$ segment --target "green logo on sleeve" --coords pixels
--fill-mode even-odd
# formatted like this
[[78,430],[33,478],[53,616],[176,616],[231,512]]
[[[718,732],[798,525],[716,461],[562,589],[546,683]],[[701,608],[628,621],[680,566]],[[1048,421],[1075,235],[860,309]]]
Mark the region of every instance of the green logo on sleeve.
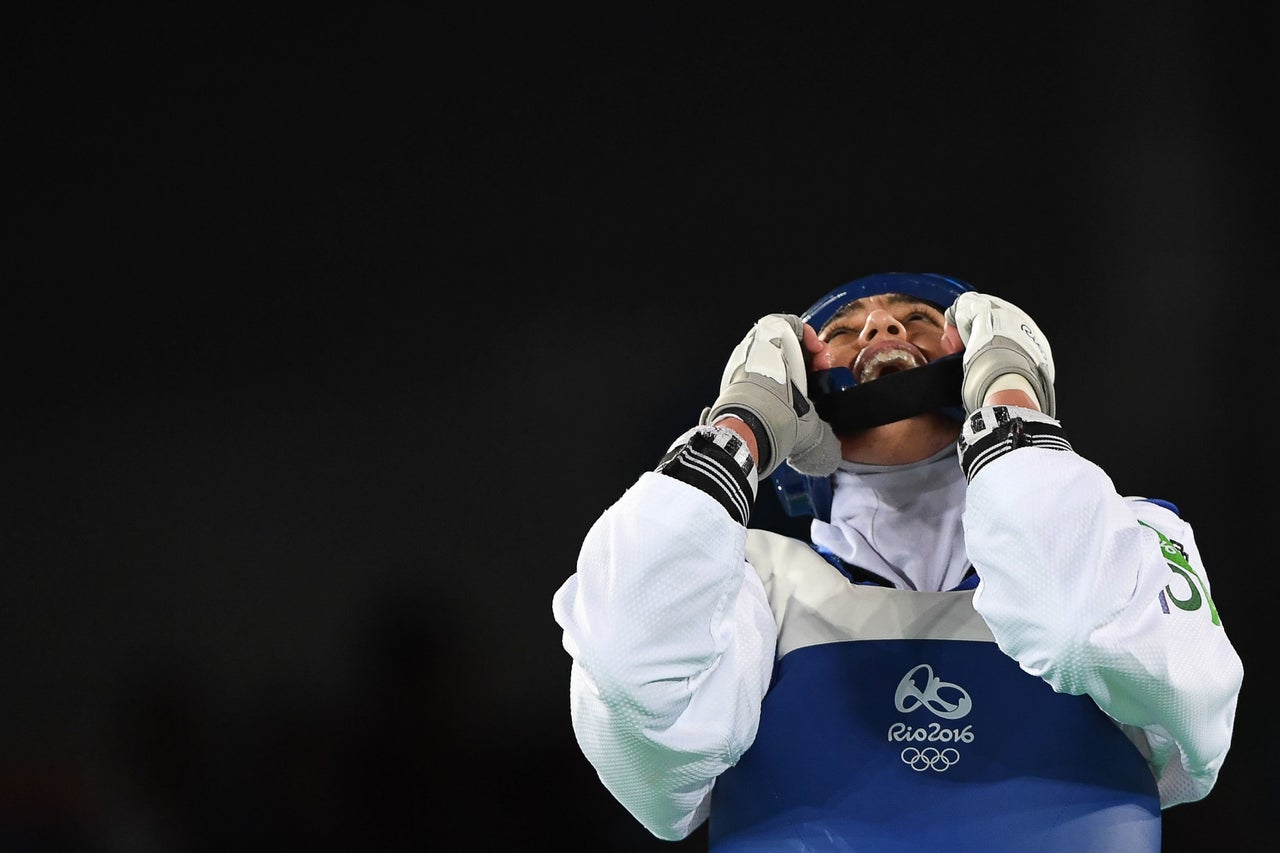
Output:
[[1170,601],[1181,610],[1188,611],[1195,611],[1201,608],[1202,604],[1207,604],[1213,625],[1221,625],[1218,612],[1202,579],[1188,561],[1184,547],[1147,523],[1139,521],[1139,523],[1154,531],[1159,538],[1163,554],[1170,570],[1181,577],[1186,582],[1189,593],[1186,598],[1178,598],[1174,593],[1172,585],[1166,585],[1165,592]]

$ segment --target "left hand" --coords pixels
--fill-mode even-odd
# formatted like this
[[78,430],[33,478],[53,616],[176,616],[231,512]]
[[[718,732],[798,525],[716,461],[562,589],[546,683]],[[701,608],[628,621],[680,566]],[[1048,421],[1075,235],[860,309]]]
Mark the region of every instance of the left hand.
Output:
[[1013,375],[1021,377],[1035,394],[1041,411],[1053,418],[1057,415],[1054,388],[1055,369],[1049,342],[1037,325],[1022,309],[999,297],[968,291],[960,295],[945,313],[944,347],[954,347],[957,335],[964,351],[962,362],[964,374],[961,396],[967,413],[982,407],[999,379]]

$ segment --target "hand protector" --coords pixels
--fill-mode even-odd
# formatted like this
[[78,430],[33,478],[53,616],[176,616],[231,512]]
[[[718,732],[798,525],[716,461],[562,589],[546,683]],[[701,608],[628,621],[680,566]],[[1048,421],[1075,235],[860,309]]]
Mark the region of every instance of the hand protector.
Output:
[[825,476],[835,471],[841,458],[840,445],[829,424],[821,420],[808,397],[806,365],[802,346],[803,322],[797,315],[771,314],[759,320],[734,350],[723,372],[718,399],[702,413],[701,423],[707,424],[724,414],[738,415],[751,427],[759,445],[758,478],[768,477],[785,459],[801,474]]
[[1056,407],[1053,384],[1055,373],[1049,341],[1027,314],[1013,304],[994,296],[973,292],[961,294],[945,312],[945,321],[956,328],[965,347],[962,359],[963,372],[962,397],[966,413],[981,407],[993,384],[1002,377],[1012,374],[1022,377],[1030,384],[1044,414],[1054,418]]

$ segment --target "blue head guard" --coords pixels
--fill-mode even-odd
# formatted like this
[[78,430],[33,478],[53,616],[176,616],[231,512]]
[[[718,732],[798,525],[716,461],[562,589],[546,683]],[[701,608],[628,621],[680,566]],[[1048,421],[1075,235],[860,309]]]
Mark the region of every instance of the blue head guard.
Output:
[[[865,385],[858,385],[847,366],[810,373],[809,395],[819,415],[834,426],[837,433],[896,421],[932,410],[941,410],[958,419],[964,417],[960,403],[961,367],[959,354],[938,359],[922,367],[883,376]],[[892,293],[907,294],[945,310],[961,293],[975,290],[970,284],[956,278],[932,273],[894,273],[871,274],[839,286],[821,298],[800,316],[819,332],[843,306],[859,298]],[[788,516],[814,516],[822,520],[830,520],[832,494],[830,478],[802,475],[784,461],[770,477]]]

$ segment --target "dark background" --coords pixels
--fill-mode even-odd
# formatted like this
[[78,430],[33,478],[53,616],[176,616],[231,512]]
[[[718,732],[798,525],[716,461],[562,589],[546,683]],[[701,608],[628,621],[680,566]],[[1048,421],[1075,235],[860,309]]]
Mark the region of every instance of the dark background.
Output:
[[[1263,849],[1279,763],[1264,692],[1277,581],[1266,541],[1275,508],[1269,415],[1276,259],[1278,23],[1275,7],[1207,4],[817,4],[775,19],[721,9],[433,9],[415,4],[306,9],[128,4],[94,10],[32,5],[11,10],[4,34],[7,240],[4,277],[3,570],[0,592],[0,850],[123,851],[526,849],[601,851],[701,849],[703,836],[675,845],[652,840],[607,794],[577,750],[567,715],[568,664],[549,606],[589,525],[709,403],[729,351],[760,314],[801,310],[832,286],[873,271],[908,270],[955,274],[1030,311],[1054,345],[1060,416],[1078,450],[1107,469],[1120,492],[1173,499],[1194,526],[1225,625],[1247,665],[1233,749],[1209,799],[1166,812],[1166,850]],[[766,495],[755,523],[786,525]]]

